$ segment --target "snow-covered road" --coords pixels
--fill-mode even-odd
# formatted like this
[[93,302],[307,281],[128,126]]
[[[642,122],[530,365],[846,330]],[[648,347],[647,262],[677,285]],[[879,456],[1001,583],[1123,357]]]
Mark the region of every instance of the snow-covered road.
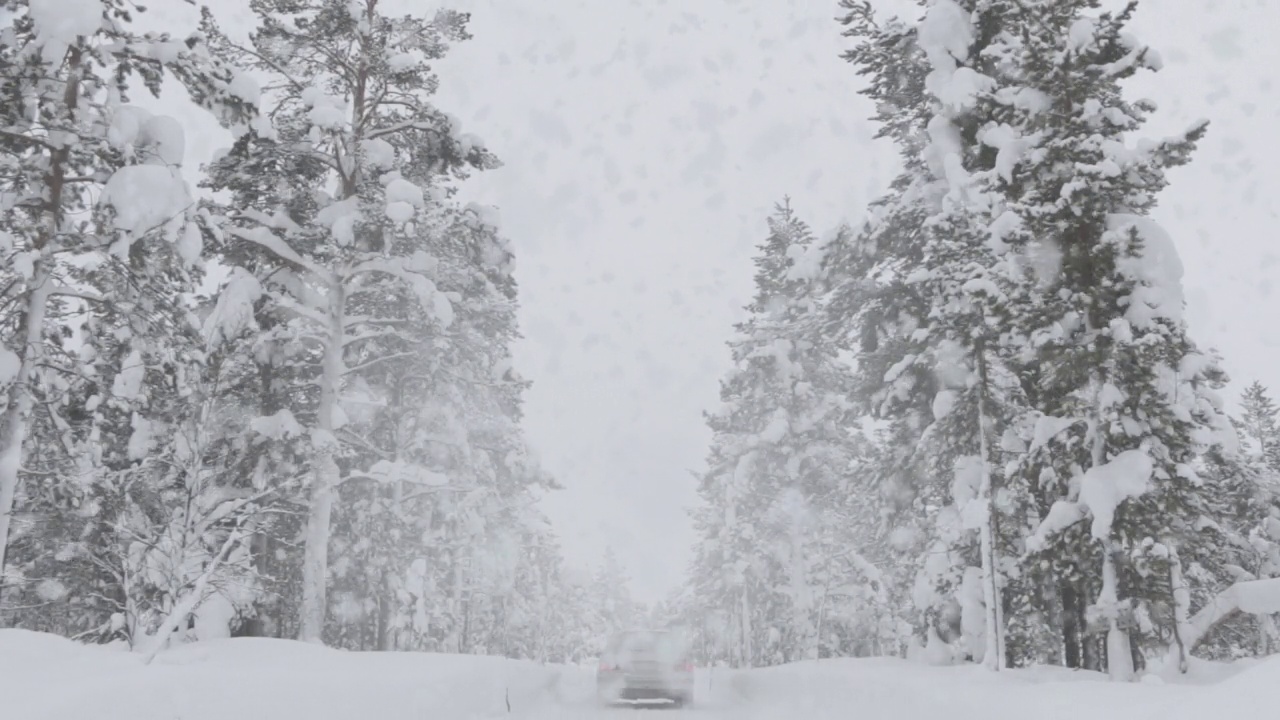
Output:
[[992,674],[975,667],[929,667],[894,659],[826,660],[751,671],[707,670],[699,672],[696,704],[684,709],[602,707],[594,700],[594,676],[589,668],[544,665],[501,658],[413,653],[349,653],[282,640],[240,639],[188,645],[161,654],[148,666],[138,654],[98,647],[85,647],[56,636],[0,629],[0,718],[7,720],[341,720],[474,720],[485,718],[524,720],[722,719],[727,720],[1189,720],[1274,717],[1280,685],[1280,658],[1247,667],[1201,667],[1191,683],[1112,683],[1097,674],[1045,667]]

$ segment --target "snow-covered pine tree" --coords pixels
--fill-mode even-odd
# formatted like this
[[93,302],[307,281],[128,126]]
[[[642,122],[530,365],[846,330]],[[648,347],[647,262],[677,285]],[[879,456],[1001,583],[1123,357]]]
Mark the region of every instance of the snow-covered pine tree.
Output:
[[600,565],[592,573],[589,595],[594,615],[600,623],[601,639],[605,638],[612,633],[632,629],[637,621],[641,619],[637,611],[637,604],[632,595],[628,571],[618,558],[613,546],[606,546]]
[[1009,552],[1001,547],[999,511],[1012,516],[1018,490],[1001,481],[1000,440],[1005,430],[1027,413],[1026,400],[1009,361],[1008,329],[1018,309],[1019,282],[1010,277],[1001,254],[1006,247],[995,221],[1004,209],[991,189],[1006,171],[990,137],[1008,103],[997,88],[1009,37],[1001,33],[1010,9],[1006,3],[958,3],[947,0],[931,3],[917,26],[874,23],[869,3],[847,3],[846,34],[860,41],[847,55],[871,81],[863,92],[876,101],[882,133],[898,141],[907,166],[889,196],[872,206],[872,221],[844,252],[832,252],[828,270],[833,288],[827,310],[833,330],[857,348],[860,405],[881,425],[886,457],[877,485],[897,528],[898,545],[921,558],[915,598],[928,617],[947,613],[967,642],[962,651],[996,668],[1005,666],[1000,568]]
[[699,480],[702,503],[695,516],[700,536],[694,573],[695,593],[703,607],[719,612],[732,626],[732,663],[745,665],[770,664],[818,655],[819,581],[814,577],[815,559],[836,555],[836,547],[816,547],[814,540],[830,540],[833,536],[818,531],[849,491],[847,474],[855,440],[846,421],[846,371],[833,345],[821,334],[817,304],[820,287],[813,276],[821,256],[820,244],[787,203],[779,205],[768,223],[770,232],[756,258],[756,292],[746,320],[735,327],[737,338],[730,343],[735,367],[721,385],[722,410],[707,416],[714,436],[707,471]]
[[[1266,434],[1274,429],[1275,412],[1264,388],[1256,382],[1247,387],[1241,398],[1243,413],[1236,426],[1249,449],[1232,462],[1216,452],[1208,453],[1195,468],[1213,492],[1206,502],[1211,510],[1202,521],[1205,530],[1220,538],[1218,543],[1204,543],[1183,553],[1182,563],[1186,565],[1188,605],[1205,611],[1223,600],[1221,593],[1229,593],[1236,584],[1280,577],[1280,479],[1259,451],[1267,448]],[[1194,628],[1193,638],[1183,638],[1187,653],[1224,661],[1250,653],[1261,656],[1271,653],[1280,643],[1280,633],[1273,615],[1262,611],[1255,615],[1228,613],[1211,623],[1196,624],[1191,617],[1187,620]]]
[[[1127,678],[1159,632],[1184,632],[1185,598],[1169,585],[1180,556],[1218,540],[1201,528],[1213,490],[1195,470],[1198,457],[1218,447],[1229,460],[1234,437],[1215,392],[1216,360],[1195,348],[1182,317],[1181,269],[1171,238],[1148,217],[1169,168],[1184,164],[1206,127],[1200,123],[1179,136],[1156,142],[1127,143],[1152,109],[1148,103],[1126,101],[1120,83],[1142,69],[1159,67],[1156,56],[1124,30],[1137,4],[1119,13],[1094,15],[1096,1],[1014,3],[1004,30],[1015,38],[1004,57],[1000,92],[1012,100],[1006,118],[988,136],[1006,171],[1001,193],[1006,212],[998,224],[1025,273],[1039,289],[1014,328],[1026,347],[1020,377],[1039,414],[1029,447],[1011,470],[1039,483],[1040,493],[1048,492],[1039,529],[1028,540],[1030,567],[1057,565],[1058,585],[1075,598],[1068,610],[1077,626],[1106,629],[1106,664],[1114,677]],[[1077,523],[1088,516],[1093,522],[1086,534]],[[1079,647],[1068,658],[1080,660]]]
[[[483,208],[441,206],[430,224],[419,225],[439,263],[437,286],[454,297],[457,314],[447,334],[437,333],[419,321],[405,325],[399,339],[381,345],[361,364],[372,372],[366,379],[375,394],[392,398],[375,417],[375,430],[362,436],[362,445],[382,448],[377,469],[414,465],[428,468],[446,483],[430,489],[398,482],[353,484],[342,496],[352,504],[349,522],[361,524],[363,531],[338,530],[339,556],[358,547],[363,559],[345,563],[367,573],[373,568],[387,566],[389,581],[429,607],[426,615],[398,607],[389,588],[378,606],[397,611],[396,631],[404,631],[408,646],[458,650],[493,634],[484,624],[484,616],[504,615],[517,600],[507,564],[513,555],[535,552],[546,539],[530,509],[540,491],[556,487],[528,453],[520,427],[522,393],[529,385],[512,369],[511,344],[518,338],[516,285],[511,275],[511,254],[490,212]],[[380,587],[384,581],[355,576],[351,589]],[[427,575],[409,580],[405,569],[420,566]],[[368,554],[381,537],[387,540],[378,557]]]
[[[263,0],[252,5],[259,24],[245,48],[226,38],[206,12],[204,28],[221,56],[269,77],[267,99],[273,108],[274,128],[245,138],[212,168],[211,187],[233,191],[237,195],[221,221],[246,269],[258,279],[271,311],[283,316],[274,334],[298,349],[293,362],[316,363],[309,390],[292,413],[306,428],[312,445],[307,477],[309,510],[302,567],[300,639],[320,641],[327,611],[326,583],[333,507],[341,484],[370,474],[344,427],[349,422],[343,400],[363,373],[349,359],[370,354],[369,347],[403,336],[403,317],[367,314],[359,308],[376,305],[376,298],[409,297],[432,321],[435,332],[446,332],[457,314],[453,299],[436,285],[441,263],[416,228],[427,206],[443,199],[447,182],[469,168],[493,167],[497,162],[474,137],[460,135],[456,122],[429,103],[438,81],[429,66],[454,42],[467,39],[465,14],[443,11],[428,19],[388,16],[377,0]],[[426,483],[430,470],[421,467],[410,474]]]
[[903,169],[890,185],[889,193],[871,204],[865,225],[833,242],[824,260],[826,331],[840,347],[857,358],[848,396],[874,442],[852,473],[859,483],[854,492],[874,511],[871,540],[857,549],[866,552],[873,547],[892,594],[915,605],[926,626],[922,634],[937,638],[935,627],[949,625],[943,617],[947,603],[932,583],[917,583],[920,558],[927,558],[934,577],[955,574],[965,561],[954,552],[934,550],[934,514],[946,501],[945,488],[919,470],[916,450],[924,429],[932,422],[933,372],[922,365],[902,367],[887,386],[884,378],[904,357],[913,356],[921,349],[911,336],[924,305],[902,277],[880,263],[885,256],[918,257],[919,233],[927,213],[923,192],[931,180],[921,151],[927,142],[926,127],[931,116],[924,83],[929,67],[915,37],[915,28],[897,18],[878,23],[870,2],[842,0],[844,35],[857,41],[844,56],[868,82],[862,92],[873,101],[879,137],[889,138],[898,146]]
[[1244,391],[1241,398],[1242,413],[1239,424],[1254,454],[1263,460],[1264,464],[1275,473],[1280,473],[1280,410],[1269,395],[1267,388],[1257,381],[1253,381]]
[[[152,411],[115,408],[125,414],[106,420],[107,407],[85,405],[91,395],[105,400],[114,378],[124,376],[129,390],[163,388],[195,358],[181,348],[166,349],[171,332],[184,335],[191,329],[180,298],[196,279],[190,269],[201,255],[190,192],[177,171],[183,152],[182,128],[171,118],[153,115],[127,104],[132,89],[158,94],[165,75],[181,80],[194,100],[228,123],[241,125],[251,117],[256,87],[210,57],[199,35],[184,40],[134,32],[130,26],[135,5],[117,0],[31,0],[4,4],[11,22],[0,31],[0,232],[0,250],[5,256],[4,386],[6,395],[0,442],[0,576],[8,575],[7,551],[21,478],[31,478],[20,504],[36,511],[89,518],[98,508],[91,500],[98,456],[88,457],[104,428],[118,437],[139,436],[133,455],[146,454],[143,440],[160,414],[174,409],[159,401]],[[89,346],[84,328],[96,316],[114,315],[112,338],[95,338],[131,348],[113,359]],[[83,545],[69,533],[54,557],[71,559]],[[56,546],[55,533],[74,529],[58,521],[43,524],[44,540]],[[121,580],[107,577],[106,597],[121,597]],[[37,458],[23,451],[38,434],[42,451]],[[123,313],[138,311],[132,326]],[[123,417],[124,427],[107,427]]]
[[[448,463],[449,473],[474,489],[465,496],[456,496],[454,506],[462,513],[453,517],[441,506],[451,552],[443,565],[456,581],[472,586],[478,591],[467,595],[463,612],[469,614],[476,604],[513,601],[513,583],[500,581],[511,556],[533,551],[543,535],[538,528],[542,520],[530,510],[539,493],[557,486],[537,465],[525,442],[520,427],[523,393],[528,385],[512,367],[511,345],[519,336],[516,319],[517,289],[511,274],[511,254],[504,239],[497,234],[496,220],[484,209],[472,206],[463,210],[451,230],[443,235],[441,287],[458,294],[461,310],[449,336],[433,348],[438,359],[433,368],[435,402],[421,413],[424,450]],[[487,585],[493,592],[481,596],[479,589]]]

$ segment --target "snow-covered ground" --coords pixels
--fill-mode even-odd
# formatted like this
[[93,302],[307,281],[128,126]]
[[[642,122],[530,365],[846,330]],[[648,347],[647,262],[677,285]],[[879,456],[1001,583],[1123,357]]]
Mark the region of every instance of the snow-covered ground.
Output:
[[[600,708],[594,701],[591,669],[548,665],[490,657],[400,653],[348,653],[290,641],[237,639],[187,645],[161,654],[147,667],[139,655],[106,648],[81,646],[58,636],[4,629],[0,633],[0,716],[8,720],[419,720],[466,720],[503,717],[532,720],[635,717],[634,708]],[[1189,679],[1177,682],[1110,683],[1101,675],[1046,667],[994,675],[975,667],[930,667],[893,659],[827,660],[745,672],[718,670],[700,672],[697,703],[669,716],[767,720],[834,719],[889,720],[943,718],[950,720],[1191,720],[1272,717],[1280,700],[1279,658],[1245,667],[1197,666]]]

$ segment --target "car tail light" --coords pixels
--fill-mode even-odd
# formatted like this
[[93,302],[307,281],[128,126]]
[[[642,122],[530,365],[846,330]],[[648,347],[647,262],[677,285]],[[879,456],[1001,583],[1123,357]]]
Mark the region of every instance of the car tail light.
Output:
[[601,662],[599,666],[599,670],[604,672],[608,672],[615,671],[616,667],[607,662]]
[[678,667],[678,669],[683,672],[693,672],[694,668],[692,662],[687,661],[682,663]]

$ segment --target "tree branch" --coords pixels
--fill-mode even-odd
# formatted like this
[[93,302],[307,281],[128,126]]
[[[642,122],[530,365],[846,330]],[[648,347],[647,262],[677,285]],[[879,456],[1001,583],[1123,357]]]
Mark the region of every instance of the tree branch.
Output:
[[382,362],[404,358],[418,356],[419,352],[399,352],[381,356],[355,366],[348,367],[343,374],[349,374],[367,369]]

